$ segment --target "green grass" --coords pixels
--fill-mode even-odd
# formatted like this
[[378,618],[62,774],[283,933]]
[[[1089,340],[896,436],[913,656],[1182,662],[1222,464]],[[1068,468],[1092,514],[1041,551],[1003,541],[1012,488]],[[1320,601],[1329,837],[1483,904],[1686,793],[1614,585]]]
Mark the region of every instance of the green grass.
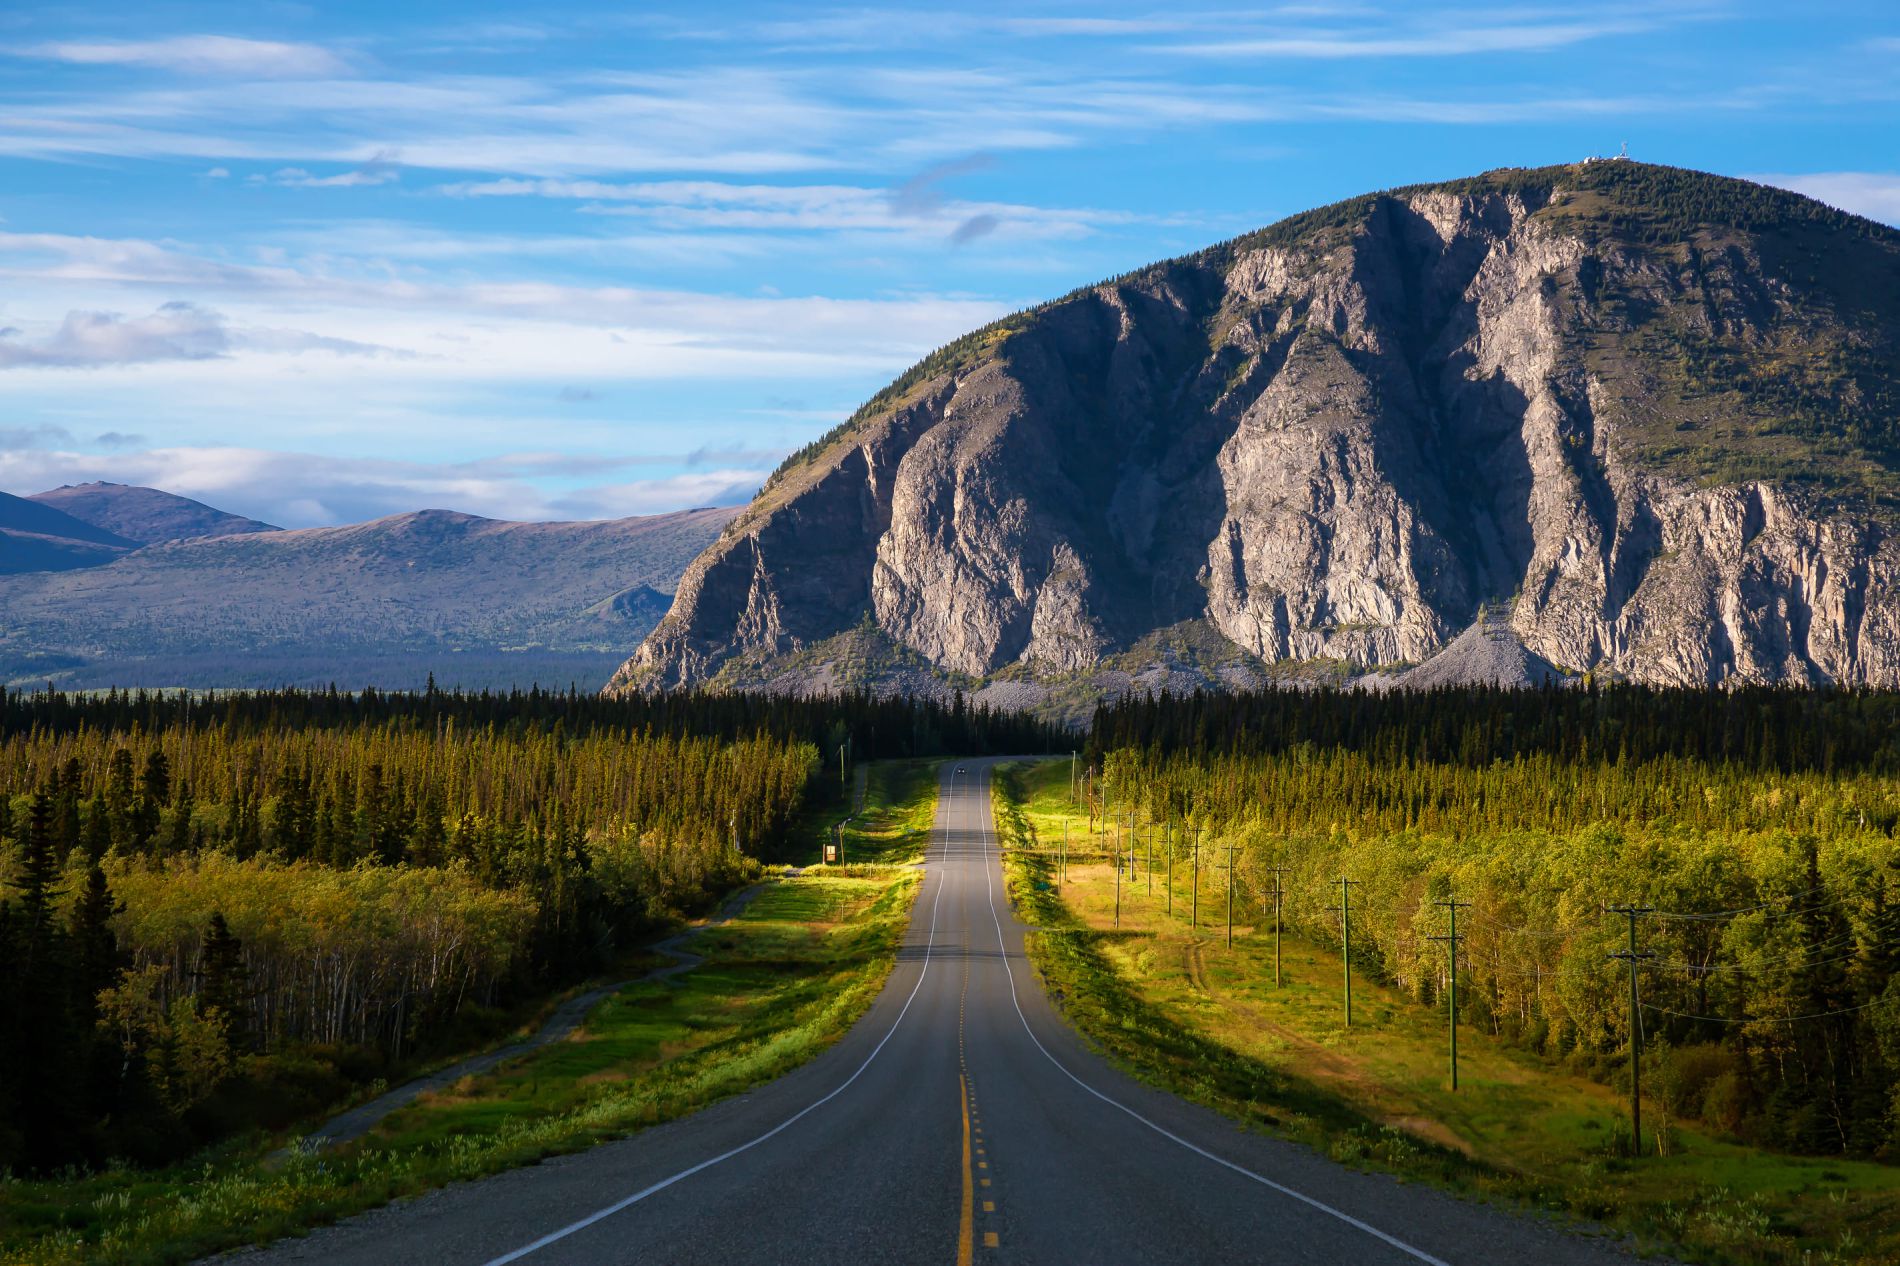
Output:
[[707,960],[673,985],[640,982],[604,1001],[573,1040],[550,1045],[483,1077],[469,1078],[388,1118],[364,1142],[314,1157],[271,1158],[279,1139],[231,1145],[164,1171],[115,1170],[58,1181],[0,1180],[0,1261],[33,1265],[87,1262],[146,1264],[181,1262],[224,1248],[263,1242],[443,1184],[481,1176],[631,1133],[778,1077],[830,1045],[869,1007],[894,962],[921,873],[907,866],[864,867],[845,874],[811,871],[765,890],[734,922],[704,934],[691,947]]
[[797,836],[796,855],[785,859],[800,865],[816,862],[822,855],[822,845],[842,819],[844,823],[845,866],[911,865],[923,861],[935,815],[940,761],[925,759],[872,762],[864,766],[866,786],[863,809],[853,814],[853,807],[835,808],[815,816]]
[[[1353,1027],[1343,1025],[1341,958],[1329,948],[1283,939],[1284,985],[1274,986],[1272,932],[1241,926],[1227,949],[1221,871],[1203,868],[1199,930],[1188,925],[1190,866],[1177,867],[1174,914],[1166,913],[1165,874],[1123,883],[1119,929],[1115,928],[1114,871],[1077,844],[1085,824],[1069,816],[1067,760],[1000,772],[996,804],[1014,900],[1031,925],[1030,956],[1073,1023],[1108,1055],[1136,1075],[1259,1127],[1292,1136],[1344,1162],[1375,1166],[1470,1193],[1597,1221],[1694,1260],[1729,1263],[1816,1263],[1895,1260],[1900,1251],[1900,1172],[1863,1161],[1778,1155],[1669,1123],[1667,1156],[1625,1159],[1627,1099],[1466,1025],[1460,1032],[1460,1090],[1448,1089],[1445,1013],[1355,976]],[[1056,893],[1050,849],[1068,819],[1072,845],[1068,881]],[[1645,1113],[1646,1137],[1662,1124],[1652,1104]]]

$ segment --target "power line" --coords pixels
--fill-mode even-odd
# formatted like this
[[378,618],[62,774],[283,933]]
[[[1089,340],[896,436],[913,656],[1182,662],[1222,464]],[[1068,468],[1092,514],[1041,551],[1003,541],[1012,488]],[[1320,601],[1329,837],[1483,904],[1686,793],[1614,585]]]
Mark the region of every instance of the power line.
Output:
[[1647,1003],[1641,1003],[1643,1008],[1676,1017],[1723,1024],[1778,1023],[1788,1023],[1846,1015],[1868,1009],[1879,1004],[1881,1000],[1877,999],[1857,1006],[1837,1010],[1811,1013],[1805,1015],[1782,1017],[1765,1016],[1759,1017],[1722,1017],[1706,1016],[1672,1010]]

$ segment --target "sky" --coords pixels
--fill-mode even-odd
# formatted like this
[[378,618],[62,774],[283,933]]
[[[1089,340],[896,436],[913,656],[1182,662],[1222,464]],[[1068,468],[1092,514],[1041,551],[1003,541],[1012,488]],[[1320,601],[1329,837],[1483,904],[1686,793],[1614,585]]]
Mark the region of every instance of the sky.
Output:
[[1782,184],[1887,223],[1900,223],[1900,5],[1681,1],[1555,5],[1300,4],[1223,7],[1042,3],[838,7],[726,3],[209,3],[115,0],[53,7],[0,5],[0,488],[20,495],[93,478],[157,486],[288,527],[341,523],[432,506],[515,519],[606,518],[744,501],[783,456],[840,421],[904,367],[973,326],[1072,289],[1369,189],[1613,153]]

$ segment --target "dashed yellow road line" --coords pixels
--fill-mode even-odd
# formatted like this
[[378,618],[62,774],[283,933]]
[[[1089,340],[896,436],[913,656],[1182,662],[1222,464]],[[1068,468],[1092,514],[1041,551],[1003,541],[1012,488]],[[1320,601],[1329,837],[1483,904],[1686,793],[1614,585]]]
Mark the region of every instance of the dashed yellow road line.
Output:
[[963,1163],[962,1174],[962,1195],[957,1260],[959,1266],[971,1266],[973,1255],[973,1191],[971,1163],[971,1146],[966,1079],[960,1074],[959,1083],[963,1125],[962,1148]]
[[[959,1071],[959,1098],[962,1123],[962,1183],[957,1260],[958,1266],[972,1266],[974,1243],[974,1202],[970,1097],[966,1073]],[[964,999],[967,995],[969,968],[966,960],[962,995],[959,1004],[959,1067],[964,1068]]]

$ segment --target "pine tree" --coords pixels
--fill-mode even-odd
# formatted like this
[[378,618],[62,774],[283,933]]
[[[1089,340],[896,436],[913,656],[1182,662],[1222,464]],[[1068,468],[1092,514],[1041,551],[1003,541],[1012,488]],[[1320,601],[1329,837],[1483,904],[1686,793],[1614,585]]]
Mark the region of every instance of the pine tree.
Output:
[[183,855],[192,848],[194,804],[191,787],[188,781],[181,781],[172,810],[170,829],[164,852],[173,855]]
[[416,817],[408,848],[408,856],[412,864],[420,866],[438,866],[445,860],[447,838],[440,792],[432,786],[417,802]]
[[63,852],[69,852],[80,845],[82,826],[80,803],[82,796],[83,773],[80,761],[74,757],[67,760],[54,784],[55,805],[54,826],[54,838]]
[[81,841],[89,860],[95,865],[103,859],[110,850],[113,842],[112,817],[105,794],[96,792],[89,802],[82,830]]
[[16,884],[20,889],[21,935],[22,952],[30,957],[44,941],[52,924],[52,907],[58,895],[59,865],[52,824],[53,806],[48,796],[42,793],[33,797],[21,843]]
[[97,1016],[97,1000],[99,992],[116,984],[127,962],[111,926],[111,920],[125,908],[112,897],[104,871],[96,863],[88,871],[86,882],[73,906],[70,916],[70,933],[75,1011],[83,1028],[90,1030]]
[[34,798],[21,848],[16,883],[20,890],[19,915],[12,932],[14,956],[8,970],[16,976],[14,1010],[8,1021],[17,1028],[11,1063],[25,1082],[14,1105],[14,1116],[21,1138],[21,1157],[31,1168],[48,1169],[76,1158],[84,1113],[77,1073],[82,1052],[71,1004],[71,959],[67,939],[53,917],[59,876],[51,799],[41,793]]
[[202,942],[198,999],[201,1010],[214,1011],[223,1016],[229,1041],[233,1048],[248,1047],[251,1021],[249,973],[243,958],[242,943],[230,930],[221,912],[213,911]]
[[169,761],[162,749],[155,744],[147,757],[141,778],[143,797],[148,803],[156,808],[162,808],[169,803],[171,795],[171,777]]

